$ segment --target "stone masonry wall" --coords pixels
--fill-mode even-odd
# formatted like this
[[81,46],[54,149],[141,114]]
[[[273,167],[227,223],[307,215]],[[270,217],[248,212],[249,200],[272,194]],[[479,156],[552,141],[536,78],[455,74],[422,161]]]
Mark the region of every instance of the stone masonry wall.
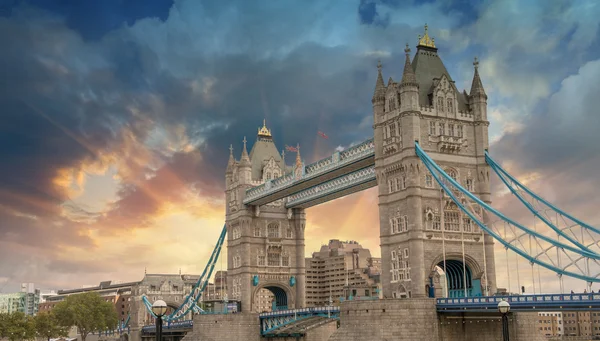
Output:
[[258,314],[243,313],[238,314],[216,315],[198,315],[194,316],[194,324],[193,331],[187,334],[183,339],[185,341],[255,341],[260,341],[260,324]]
[[[341,308],[340,328],[330,337],[329,341],[361,341],[365,340],[374,341],[392,340],[429,341],[502,341],[501,319],[499,313],[494,312],[485,316],[479,313],[455,314],[456,315],[437,314],[434,299],[424,298],[414,298],[412,299],[391,299],[375,301],[347,301],[342,303]],[[538,317],[536,313],[512,313],[509,319],[510,337],[511,341],[540,341],[545,339],[537,330]]]
[[366,340],[373,341],[393,340],[420,341],[438,341],[439,324],[435,307],[435,300],[427,298],[394,300],[390,299],[374,301],[346,301],[341,304],[340,328],[330,337],[329,341],[362,341]]
[[[467,313],[454,315],[440,314],[439,319],[441,327],[439,341],[478,341],[482,340],[491,341],[502,341],[502,332],[501,317],[499,313],[488,314],[487,317],[479,313]],[[547,339],[538,332],[538,317],[537,313],[511,313],[509,316],[509,328],[510,340],[517,341],[537,341],[545,340]]]

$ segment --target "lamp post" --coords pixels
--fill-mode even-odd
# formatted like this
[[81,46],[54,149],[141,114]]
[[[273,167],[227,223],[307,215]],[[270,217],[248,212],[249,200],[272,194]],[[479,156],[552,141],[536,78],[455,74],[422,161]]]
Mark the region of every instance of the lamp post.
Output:
[[508,319],[507,315],[510,310],[510,304],[506,301],[502,300],[504,301],[499,302],[498,305],[498,309],[499,311],[502,315],[502,325],[503,341],[509,341],[509,336]]
[[166,313],[167,309],[167,307],[166,303],[162,300],[156,300],[152,306],[152,311],[156,316],[156,341],[162,341],[162,316]]

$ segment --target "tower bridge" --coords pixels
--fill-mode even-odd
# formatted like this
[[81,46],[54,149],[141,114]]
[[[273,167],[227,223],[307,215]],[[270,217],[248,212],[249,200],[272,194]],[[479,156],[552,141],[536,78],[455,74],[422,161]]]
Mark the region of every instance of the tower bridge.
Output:
[[[426,27],[412,58],[407,44],[402,80],[384,83],[381,62],[378,67],[373,98],[374,137],[309,165],[302,161],[299,148],[293,165],[286,164],[284,152],[279,153],[266,122],[259,128],[250,152],[245,137],[240,158],[235,159],[232,146],[226,170],[226,213],[225,226],[205,271],[187,300],[166,320],[181,320],[201,296],[223,245],[227,239],[228,298],[241,302],[241,314],[208,317],[200,311],[194,322],[194,331],[185,339],[200,340],[212,333],[231,333],[231,339],[288,336],[305,337],[309,331],[332,334],[330,340],[388,339],[427,340],[447,339],[460,340],[488,334],[494,340],[499,315],[493,309],[499,298],[514,303],[512,329],[517,340],[539,340],[533,312],[539,309],[600,309],[600,297],[596,295],[567,295],[563,294],[495,297],[497,283],[494,242],[530,264],[545,268],[557,274],[562,287],[563,275],[588,282],[600,282],[600,230],[578,220],[537,195],[502,168],[489,154],[487,98],[475,58],[471,92],[459,91],[447,70]],[[383,299],[372,301],[347,301],[338,307],[308,308],[305,301],[306,270],[304,265],[306,216],[305,209],[374,186],[378,187]],[[520,224],[492,207],[489,174],[496,174],[509,189],[547,229],[542,231]],[[257,299],[261,290],[270,290],[275,296],[274,312],[259,315]],[[455,318],[465,319],[483,312],[492,312],[480,318],[490,323],[460,328],[453,325]],[[332,328],[331,320],[340,319],[340,329]]]

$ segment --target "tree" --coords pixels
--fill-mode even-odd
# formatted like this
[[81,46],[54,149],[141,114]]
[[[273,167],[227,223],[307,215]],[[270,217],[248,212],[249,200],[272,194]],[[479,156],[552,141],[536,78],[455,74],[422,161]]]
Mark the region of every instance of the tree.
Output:
[[28,316],[21,312],[15,312],[10,314],[3,318],[4,324],[4,332],[5,336],[11,341],[24,340],[30,340],[34,339],[36,335],[35,330],[35,326],[32,317]]
[[118,324],[118,317],[114,305],[110,302],[105,301],[98,293],[92,292],[77,294],[68,296],[65,300],[59,303],[53,308],[53,312],[58,320],[60,325],[66,327],[77,326],[82,339],[84,341],[89,333],[96,331],[115,330]]
[[68,331],[69,327],[61,326],[58,320],[53,312],[41,312],[36,315],[34,319],[35,325],[35,329],[38,336],[46,338],[48,341],[52,338],[61,337],[61,336],[65,337],[68,335]]
[[7,313],[0,313],[0,339],[7,338],[8,336],[7,331],[8,333],[8,322],[9,314]]

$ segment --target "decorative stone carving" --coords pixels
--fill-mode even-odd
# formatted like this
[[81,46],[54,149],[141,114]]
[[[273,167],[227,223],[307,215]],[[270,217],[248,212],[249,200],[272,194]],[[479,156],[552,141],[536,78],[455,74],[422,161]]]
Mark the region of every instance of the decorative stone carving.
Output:
[[259,217],[260,213],[260,208],[257,204],[255,207],[254,205],[254,213],[255,217]]

